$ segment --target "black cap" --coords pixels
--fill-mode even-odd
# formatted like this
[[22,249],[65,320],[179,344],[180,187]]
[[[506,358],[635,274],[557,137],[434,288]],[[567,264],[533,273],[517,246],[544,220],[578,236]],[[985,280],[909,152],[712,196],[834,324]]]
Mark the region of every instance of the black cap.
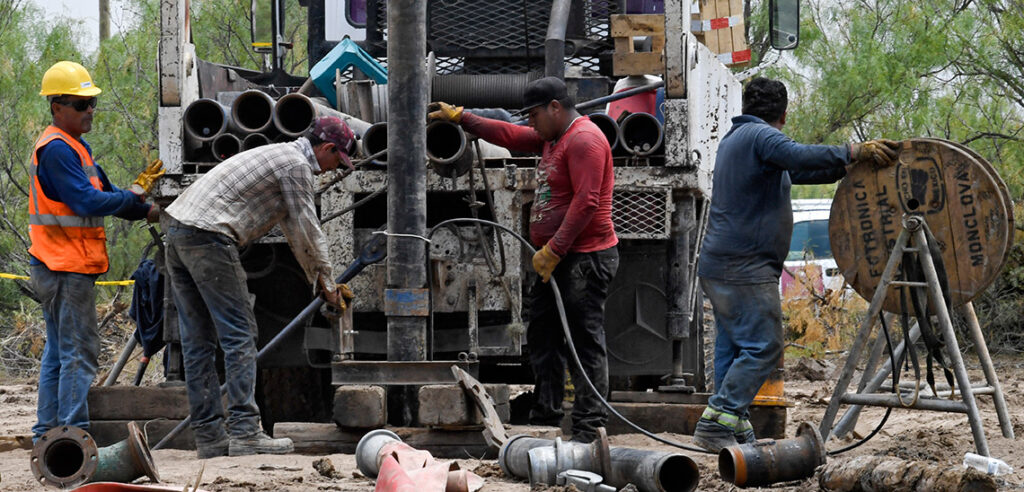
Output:
[[566,85],[560,78],[553,77],[546,77],[530,82],[525,89],[523,97],[523,108],[518,112],[522,114],[535,107],[547,104],[554,100],[563,100],[568,97]]

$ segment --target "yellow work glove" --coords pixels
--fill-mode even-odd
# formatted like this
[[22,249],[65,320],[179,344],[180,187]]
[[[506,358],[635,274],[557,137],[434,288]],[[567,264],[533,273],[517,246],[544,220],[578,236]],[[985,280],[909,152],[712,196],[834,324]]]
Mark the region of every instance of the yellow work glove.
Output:
[[542,282],[547,283],[549,280],[553,271],[561,259],[561,258],[554,253],[546,243],[541,250],[537,251],[532,259],[533,266],[535,270],[542,278]]
[[163,162],[159,159],[154,159],[145,170],[141,172],[131,186],[130,190],[139,195],[145,195],[149,193],[157,179],[164,175],[166,171],[163,167]]
[[347,284],[341,283],[336,285],[337,291],[339,295],[338,302],[338,307],[341,313],[344,313],[354,298],[354,294],[350,287]]
[[442,102],[433,102],[428,107],[428,120],[439,120],[448,121],[456,123],[460,122],[462,117],[464,108],[461,106],[455,106]]
[[858,143],[854,143],[850,145],[851,163],[858,163],[864,162],[873,164],[877,167],[887,167],[892,165],[897,158],[898,154],[899,143],[891,140],[883,139],[877,139]]

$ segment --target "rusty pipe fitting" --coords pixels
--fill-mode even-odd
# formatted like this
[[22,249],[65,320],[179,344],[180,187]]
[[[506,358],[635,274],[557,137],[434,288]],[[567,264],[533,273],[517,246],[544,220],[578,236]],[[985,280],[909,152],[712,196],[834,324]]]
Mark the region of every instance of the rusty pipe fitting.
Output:
[[33,474],[41,484],[67,489],[91,482],[110,482],[129,483],[144,475],[159,483],[159,476],[152,459],[146,438],[135,422],[128,422],[128,438],[110,446],[99,448],[89,433],[77,427],[63,426],[52,429],[39,438],[33,447],[29,464]]
[[809,423],[804,422],[799,425],[795,438],[778,440],[764,440],[746,444],[730,446],[722,450],[719,455],[719,469],[721,477],[726,481],[740,487],[760,486],[806,478],[813,475],[815,468],[825,463],[827,457],[824,443],[818,430]]

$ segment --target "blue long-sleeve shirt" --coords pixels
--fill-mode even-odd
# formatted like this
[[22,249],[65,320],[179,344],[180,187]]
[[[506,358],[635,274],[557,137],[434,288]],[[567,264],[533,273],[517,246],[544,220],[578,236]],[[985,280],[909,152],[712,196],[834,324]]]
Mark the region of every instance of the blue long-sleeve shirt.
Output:
[[[152,205],[142,202],[137,195],[127,190],[119,189],[111,183],[101,167],[96,165],[97,173],[103,187],[103,191],[95,189],[82,169],[81,162],[77,154],[67,143],[58,139],[50,142],[38,151],[38,172],[41,188],[46,197],[64,203],[77,215],[85,217],[92,216],[115,216],[129,220],[139,220],[145,218]],[[81,137],[79,141],[91,156],[91,148]],[[34,265],[42,263],[33,256],[30,261]]]
[[707,231],[703,243],[698,266],[699,276],[730,283],[744,284],[778,282],[789,247],[793,226],[790,190],[792,184],[819,184],[835,182],[846,175],[845,165],[851,160],[849,146],[806,145],[797,143],[758,117],[742,115],[732,119],[733,126],[719,144],[713,178],[713,193]]

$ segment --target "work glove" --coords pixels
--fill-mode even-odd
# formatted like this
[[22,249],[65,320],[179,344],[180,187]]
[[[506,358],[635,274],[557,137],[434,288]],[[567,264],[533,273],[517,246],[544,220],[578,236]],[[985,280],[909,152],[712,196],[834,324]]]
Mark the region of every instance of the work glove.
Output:
[[163,167],[163,162],[159,159],[154,159],[145,170],[141,172],[131,186],[130,190],[138,195],[145,195],[149,193],[157,179],[164,175],[166,171]]
[[[354,298],[353,290],[346,284],[336,284],[332,292],[324,288],[321,289],[321,294],[325,300],[325,304],[321,310],[321,314],[329,318],[337,318],[343,315]],[[324,287],[323,280],[320,285]]]
[[448,121],[456,123],[460,123],[463,113],[464,108],[461,106],[455,106],[442,102],[433,102],[428,107],[428,120],[437,120]]
[[899,142],[885,139],[879,139],[850,144],[851,163],[870,163],[878,167],[887,167],[892,165],[896,161],[898,154]]
[[546,243],[541,250],[537,251],[532,259],[533,266],[535,270],[542,278],[542,282],[547,283],[549,280],[553,271],[562,258],[555,254]]

